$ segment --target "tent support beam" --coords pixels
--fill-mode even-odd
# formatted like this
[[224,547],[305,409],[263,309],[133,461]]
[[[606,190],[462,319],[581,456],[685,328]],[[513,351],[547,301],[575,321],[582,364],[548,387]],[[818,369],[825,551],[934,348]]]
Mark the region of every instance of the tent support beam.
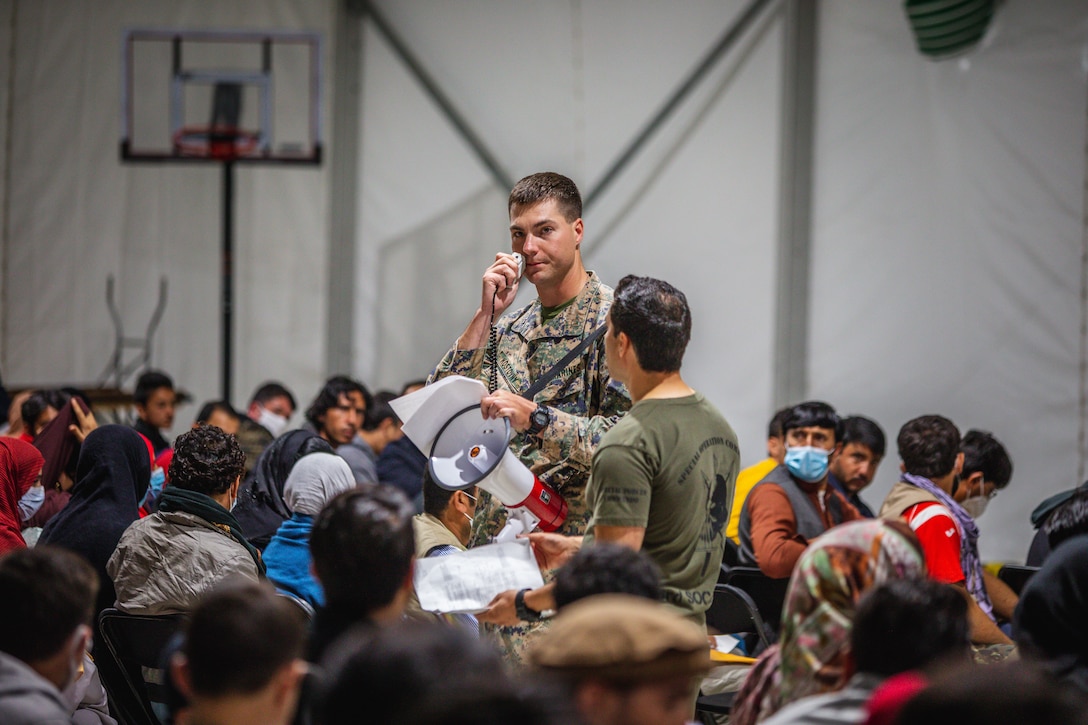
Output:
[[329,245],[326,328],[326,373],[330,375],[351,372],[355,332],[355,291],[357,232],[357,203],[359,188],[360,124],[363,56],[361,14],[350,0],[338,2],[335,28],[331,146],[335,153],[327,154],[330,166]]
[[753,0],[671,95],[657,112],[613,162],[594,187],[585,195],[584,206],[588,209],[615,180],[655,133],[675,111],[705,76],[729,50],[733,48],[771,0]]
[[505,192],[509,191],[514,185],[514,181],[475,132],[406,44],[398,35],[386,19],[369,0],[353,0],[353,5],[358,4],[366,13],[393,50],[430,98],[439,108],[447,119],[473,151],[479,161],[489,172],[497,186]]
[[808,341],[812,220],[813,159],[815,117],[815,91],[817,48],[817,6],[815,0],[790,0],[784,4],[783,82],[780,149],[777,272],[777,301],[774,344],[773,397],[776,410],[804,400],[808,393]]

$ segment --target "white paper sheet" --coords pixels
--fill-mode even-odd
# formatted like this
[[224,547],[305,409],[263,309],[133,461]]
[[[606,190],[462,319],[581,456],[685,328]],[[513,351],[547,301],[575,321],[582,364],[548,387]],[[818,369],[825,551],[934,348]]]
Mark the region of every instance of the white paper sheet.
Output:
[[417,560],[414,578],[415,589],[422,609],[442,613],[474,613],[483,611],[498,592],[514,589],[535,588],[543,585],[543,580],[527,538],[514,541],[483,546],[454,554]]
[[461,376],[450,376],[409,394],[390,401],[391,406],[403,422],[403,432],[425,456],[429,456],[434,439],[443,425],[458,412],[471,405],[478,404],[487,394],[487,388],[479,381]]

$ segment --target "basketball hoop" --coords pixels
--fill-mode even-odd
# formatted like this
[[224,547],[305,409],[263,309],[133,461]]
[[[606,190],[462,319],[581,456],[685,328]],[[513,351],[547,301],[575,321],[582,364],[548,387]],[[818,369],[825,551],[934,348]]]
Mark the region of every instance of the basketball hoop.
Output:
[[262,136],[261,132],[244,130],[234,127],[189,126],[179,129],[173,136],[174,153],[186,157],[207,158],[219,160],[232,160],[243,157],[255,156],[261,144]]

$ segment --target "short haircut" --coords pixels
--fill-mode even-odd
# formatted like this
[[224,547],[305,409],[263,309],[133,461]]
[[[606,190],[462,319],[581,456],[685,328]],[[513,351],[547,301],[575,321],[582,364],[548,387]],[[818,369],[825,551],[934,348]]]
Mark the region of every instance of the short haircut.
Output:
[[883,457],[886,451],[886,438],[882,429],[875,421],[862,416],[854,415],[842,419],[842,442],[844,446],[853,443],[867,446],[874,456]]
[[992,482],[997,489],[1005,489],[1010,482],[1013,470],[1013,464],[1004,446],[989,432],[972,429],[963,436],[959,450],[964,453],[963,478],[974,472],[981,472],[985,481]]
[[169,485],[209,495],[218,495],[226,492],[245,470],[245,456],[235,437],[226,433],[217,427],[201,424],[181,435],[175,441],[173,458],[169,471]]
[[[444,514],[455,491],[441,487],[435,482],[428,466],[424,466],[423,473],[422,498],[423,502],[423,512],[439,518]],[[466,489],[460,489],[473,496],[478,496],[476,485]],[[420,552],[421,556],[427,552]]]
[[779,410],[775,413],[768,425],[768,438],[784,438],[785,434],[785,424],[792,411],[792,407],[787,407]]
[[999,663],[966,667],[958,672],[941,677],[908,701],[902,708],[896,721],[897,725],[992,725],[996,723],[1046,723],[1050,725],[1083,725],[1086,721],[1084,696],[1076,687],[1057,681],[1039,665],[1025,660],[1007,661]]
[[595,543],[578,551],[556,574],[554,596],[558,610],[574,602],[598,594],[627,594],[653,600],[660,601],[663,596],[660,570],[650,557],[644,553],[619,544],[611,543]]
[[889,677],[899,673],[921,668],[946,657],[958,656],[966,662],[969,650],[969,631],[966,600],[955,588],[929,579],[893,579],[871,590],[859,602],[854,618],[851,642],[856,671]]
[[13,550],[0,558],[0,640],[0,651],[27,663],[37,662],[51,657],[58,653],[79,625],[91,624],[99,584],[97,574],[84,558],[65,549],[42,544],[30,549]]
[[276,594],[268,584],[247,583],[224,585],[205,596],[194,610],[188,624],[182,651],[188,660],[193,691],[198,695],[212,697],[236,694],[251,694],[265,687],[279,669],[304,655],[308,621],[301,609],[283,596]]
[[459,627],[445,627],[415,622],[404,622],[389,628],[355,628],[338,640],[329,651],[322,664],[328,675],[329,686],[319,707],[324,725],[353,725],[360,722],[360,704],[365,703],[367,722],[382,723],[406,722],[421,709],[458,693],[477,691],[490,684],[504,685],[508,689],[514,689],[500,656],[484,639],[474,637]]
[[833,430],[836,442],[842,439],[842,425],[841,420],[833,407],[825,402],[817,401],[806,401],[792,407],[783,424],[783,432],[787,433],[791,430],[799,428],[816,427]]
[[226,414],[235,419],[239,419],[239,414],[228,401],[220,400],[206,402],[201,408],[195,420],[196,424],[207,423],[215,411]]
[[410,572],[414,550],[414,537],[412,525],[414,510],[407,498],[398,490],[384,484],[362,484],[359,488],[340,494],[331,500],[315,519],[310,540],[310,548],[316,573],[324,590],[329,606],[346,607],[366,614],[390,603]]
[[1055,548],[1061,543],[1068,539],[1081,534],[1088,533],[1088,490],[1078,489],[1069,499],[1055,508],[1046,519],[1041,528],[1046,536],[1051,549]]
[[375,430],[385,419],[391,419],[400,424],[400,420],[389,402],[400,396],[390,391],[380,391],[372,396],[372,400],[368,401],[365,419],[363,425],[363,429],[368,431]]
[[268,381],[260,385],[253,394],[251,401],[262,405],[278,397],[286,397],[293,411],[297,407],[297,403],[293,395],[285,386],[278,382],[272,381]]
[[363,397],[366,409],[369,410],[372,404],[372,397],[370,393],[362,383],[347,376],[338,375],[328,379],[307,410],[305,416],[308,422],[317,429],[321,429],[321,417],[325,415],[328,409],[338,405],[341,395],[347,395],[353,392],[359,392]]
[[907,473],[933,479],[945,476],[953,470],[960,446],[960,434],[955,425],[947,418],[937,415],[924,415],[909,421],[901,428],[897,438],[898,452]]
[[582,201],[580,193],[574,182],[566,176],[553,172],[540,172],[523,178],[517,182],[511,191],[508,200],[508,211],[512,217],[516,208],[535,205],[546,200],[556,201],[562,214],[567,222],[573,222],[582,216]]
[[171,378],[163,372],[151,370],[144,373],[138,378],[133,397],[135,403],[142,406],[146,405],[152,393],[156,390],[162,388],[167,388],[174,391],[174,384]]
[[24,401],[20,407],[20,413],[26,432],[31,435],[35,433],[34,428],[39,417],[52,405],[46,391],[35,391]]
[[615,289],[613,301],[609,312],[613,336],[617,336],[622,332],[630,339],[640,367],[648,372],[674,372],[679,370],[691,333],[691,315],[685,294],[666,282],[654,278],[629,275],[621,279]]

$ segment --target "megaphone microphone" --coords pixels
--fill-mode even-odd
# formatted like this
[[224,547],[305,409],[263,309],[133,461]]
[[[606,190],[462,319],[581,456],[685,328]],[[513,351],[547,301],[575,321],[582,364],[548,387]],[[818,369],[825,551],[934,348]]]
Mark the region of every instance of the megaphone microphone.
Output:
[[555,532],[564,523],[568,510],[567,503],[561,495],[534,475],[508,448],[512,433],[508,419],[486,419],[481,416],[479,403],[469,406],[454,414],[442,427],[434,439],[428,463],[430,474],[437,485],[452,492],[478,486],[496,497],[508,509],[524,509],[535,519],[538,528],[546,532]]

